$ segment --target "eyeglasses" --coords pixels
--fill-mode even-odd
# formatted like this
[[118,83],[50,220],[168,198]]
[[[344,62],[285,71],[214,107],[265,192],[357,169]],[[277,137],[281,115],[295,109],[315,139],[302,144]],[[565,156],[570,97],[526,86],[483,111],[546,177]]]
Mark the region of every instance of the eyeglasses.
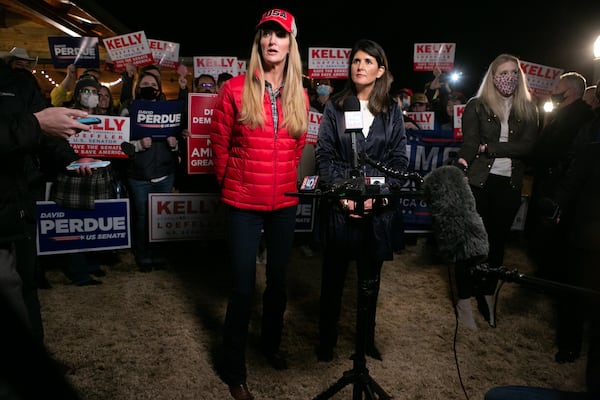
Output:
[[93,89],[83,89],[82,88],[81,93],[86,94],[98,94],[97,90]]
[[215,86],[215,84],[211,83],[202,83],[198,85],[201,87],[210,88],[211,88]]

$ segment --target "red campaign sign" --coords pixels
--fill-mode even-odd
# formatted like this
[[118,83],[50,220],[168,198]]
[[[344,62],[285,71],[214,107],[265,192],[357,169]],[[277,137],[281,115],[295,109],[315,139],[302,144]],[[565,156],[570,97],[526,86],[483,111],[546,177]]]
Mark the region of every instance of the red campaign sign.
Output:
[[127,156],[122,150],[120,146],[122,142],[130,140],[130,117],[99,115],[89,115],[100,119],[100,123],[92,125],[89,131],[82,131],[70,137],[69,142],[75,151],[82,157],[105,158],[127,158]]
[[187,174],[209,174],[214,173],[214,166],[212,158],[212,149],[210,145],[210,139],[208,135],[202,135],[200,136],[189,136],[187,139],[187,158],[188,162],[187,169]]
[[216,94],[196,93],[190,93],[188,96],[188,128],[191,135],[207,135],[210,133],[209,128],[214,106],[217,96]]

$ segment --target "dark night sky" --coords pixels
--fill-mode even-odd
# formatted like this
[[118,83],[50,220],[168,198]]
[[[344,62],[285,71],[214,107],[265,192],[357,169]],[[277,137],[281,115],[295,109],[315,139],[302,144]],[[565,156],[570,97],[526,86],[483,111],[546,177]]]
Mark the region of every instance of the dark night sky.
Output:
[[456,43],[455,69],[463,72],[463,80],[454,87],[468,95],[474,94],[488,65],[496,55],[505,52],[513,54],[525,61],[582,73],[590,83],[593,79],[592,43],[600,33],[600,1],[570,1],[559,7],[551,6],[549,2],[536,2],[536,6],[521,6],[526,2],[496,3],[483,2],[476,8],[467,9],[463,3],[445,2],[440,7],[429,1],[407,5],[403,3],[363,2],[361,7],[346,6],[343,2],[311,1],[247,1],[240,4],[218,1],[197,3],[190,7],[188,2],[167,2],[160,8],[149,6],[138,6],[132,11],[123,10],[123,1],[103,0],[100,4],[133,31],[144,30],[147,37],[181,43],[180,56],[208,56],[223,55],[247,58],[255,26],[263,12],[275,6],[288,10],[296,17],[299,43],[306,61],[309,47],[350,47],[359,38],[368,38],[379,42],[387,52],[392,72],[398,84],[418,90],[433,76],[428,72],[412,72],[413,43]]

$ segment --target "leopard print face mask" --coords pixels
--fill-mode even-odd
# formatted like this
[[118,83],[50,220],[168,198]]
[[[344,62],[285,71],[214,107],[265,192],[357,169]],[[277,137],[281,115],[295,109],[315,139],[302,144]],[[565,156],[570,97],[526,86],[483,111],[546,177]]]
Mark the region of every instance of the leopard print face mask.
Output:
[[493,77],[493,83],[496,88],[502,95],[506,97],[511,96],[515,92],[518,82],[518,75],[508,75],[500,74],[502,75],[497,75]]

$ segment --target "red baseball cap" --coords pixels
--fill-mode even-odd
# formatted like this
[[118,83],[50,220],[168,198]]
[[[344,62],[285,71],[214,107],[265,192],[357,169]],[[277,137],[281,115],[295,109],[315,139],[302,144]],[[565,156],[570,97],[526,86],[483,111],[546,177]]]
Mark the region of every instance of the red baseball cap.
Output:
[[276,23],[283,28],[286,32],[291,33],[296,37],[297,33],[297,29],[295,19],[292,14],[287,11],[280,9],[270,9],[263,14],[261,19],[256,28],[260,28],[264,24],[270,22]]

